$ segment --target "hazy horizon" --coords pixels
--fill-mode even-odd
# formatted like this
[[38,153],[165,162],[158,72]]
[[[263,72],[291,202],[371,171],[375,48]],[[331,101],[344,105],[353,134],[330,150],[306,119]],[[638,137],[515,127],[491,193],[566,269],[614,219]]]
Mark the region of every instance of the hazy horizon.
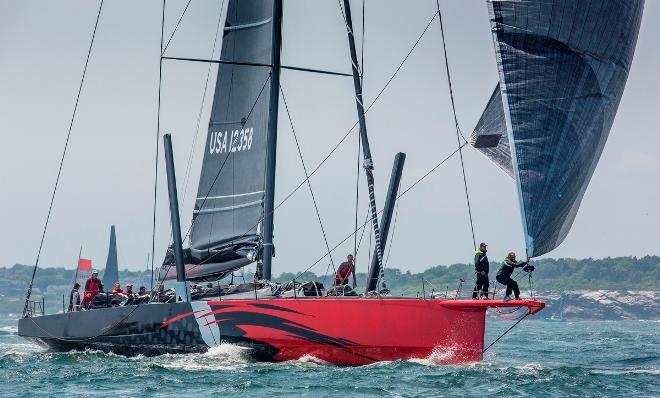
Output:
[[[152,215],[161,1],[105,2],[40,263],[40,265],[74,267],[81,244],[84,256],[103,269],[107,255],[110,224],[116,225],[120,269],[143,270],[151,247]],[[0,130],[4,141],[0,149],[0,179],[2,186],[0,267],[34,262],[99,2],[78,0],[65,3],[44,1],[0,2]],[[660,194],[657,126],[660,115],[660,53],[655,42],[659,34],[660,2],[647,1],[631,72],[611,133],[572,229],[564,243],[544,258],[594,258],[659,255],[654,245],[658,230]],[[402,184],[403,190],[457,147],[437,19],[387,90],[366,116],[376,171],[377,204],[382,208],[394,154],[399,151],[408,153]],[[459,161],[455,156],[400,201],[392,249],[386,249],[387,266],[418,272],[431,266],[471,262],[473,250]],[[450,67],[459,122],[465,135],[473,129],[498,79],[485,1],[459,2],[441,1]],[[282,83],[308,168],[312,170],[357,120],[351,79],[282,71]],[[179,185],[183,230],[188,229],[198,179],[213,90],[207,92],[187,187],[185,177],[208,67],[202,63],[163,62],[161,133],[172,132]],[[371,103],[436,11],[436,1],[365,1],[364,102]],[[346,33],[336,1],[287,0],[284,5],[282,64],[351,72]],[[464,155],[477,241],[488,241],[493,262],[510,250],[525,251],[514,182],[477,152],[468,148]],[[331,247],[343,239],[354,227],[357,139],[357,129],[311,180]],[[326,251],[306,185],[276,212],[274,273],[303,271]],[[170,56],[209,58],[221,1],[194,0],[166,52]],[[304,178],[286,114],[280,111],[276,199],[277,204]],[[159,266],[169,240],[169,218],[162,150],[159,171],[155,266]],[[167,1],[165,36],[167,40],[187,1]],[[357,260],[358,272],[366,272],[369,240],[368,230]],[[352,237],[332,253],[336,263],[354,249]],[[357,39],[361,43],[361,2],[352,1]],[[366,187],[361,175],[359,219],[364,220]],[[322,275],[328,264],[323,260],[312,271]],[[210,89],[214,86],[216,66],[211,67]]]

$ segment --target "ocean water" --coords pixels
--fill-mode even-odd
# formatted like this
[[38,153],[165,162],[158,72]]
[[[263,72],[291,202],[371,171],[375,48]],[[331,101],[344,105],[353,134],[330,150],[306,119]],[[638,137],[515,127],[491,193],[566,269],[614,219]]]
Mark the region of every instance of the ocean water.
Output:
[[[593,397],[660,397],[660,322],[625,321],[619,322],[566,322],[524,321],[491,349],[482,362],[450,366],[438,365],[435,357],[416,360],[388,362],[359,367],[335,367],[309,357],[285,363],[256,363],[248,359],[241,347],[227,345],[216,348],[203,355],[167,355],[150,358],[131,358],[94,352],[50,353],[18,337],[15,320],[2,320],[0,324],[0,397],[89,397],[254,396],[340,397],[347,396],[396,397],[437,396],[454,397],[512,396],[557,397],[570,396]],[[510,321],[489,321],[487,341],[491,341],[510,325]]]

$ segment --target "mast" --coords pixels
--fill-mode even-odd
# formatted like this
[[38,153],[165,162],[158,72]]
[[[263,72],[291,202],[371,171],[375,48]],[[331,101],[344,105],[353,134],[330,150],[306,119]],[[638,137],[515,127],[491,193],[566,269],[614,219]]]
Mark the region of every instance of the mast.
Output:
[[168,186],[168,191],[170,206],[170,211],[173,239],[173,249],[174,247],[177,281],[175,289],[177,298],[176,302],[189,302],[190,298],[185,280],[186,279],[182,243],[179,213],[177,192],[175,172],[171,138],[171,134],[165,134],[163,138],[164,142],[166,167]]
[[362,143],[364,161],[363,166],[365,170],[368,188],[370,210],[372,223],[372,227],[374,231],[376,256],[377,262],[374,270],[376,275],[378,275],[382,266],[382,250],[377,208],[375,198],[373,170],[374,169],[367,132],[364,108],[362,94],[362,83],[359,68],[359,63],[357,58],[350,5],[349,0],[344,0],[343,2],[350,52],[357,110],[359,121],[360,136]]
[[270,104],[268,122],[265,187],[264,217],[263,226],[263,250],[262,254],[263,268],[261,272],[257,271],[259,277],[267,280],[271,280],[271,272],[272,258],[274,254],[273,239],[273,224],[276,158],[277,134],[279,95],[281,60],[280,62],[281,39],[282,0],[273,0],[273,9],[272,38],[271,65]]
[[[406,157],[406,153],[398,153],[395,157],[388,189],[383,211],[381,227],[381,237],[383,246],[387,245],[386,244],[393,212],[400,184],[404,164]],[[372,263],[370,267],[365,293],[373,291],[378,291],[378,281],[381,280],[383,289],[387,289],[383,279],[383,268],[379,266],[377,253],[372,258]]]

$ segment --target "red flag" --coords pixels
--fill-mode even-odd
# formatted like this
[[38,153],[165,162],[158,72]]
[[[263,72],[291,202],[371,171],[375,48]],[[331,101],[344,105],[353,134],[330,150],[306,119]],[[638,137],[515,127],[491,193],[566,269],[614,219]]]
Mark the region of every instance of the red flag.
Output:
[[88,259],[80,258],[78,264],[78,270],[83,271],[88,271],[92,269],[92,260]]

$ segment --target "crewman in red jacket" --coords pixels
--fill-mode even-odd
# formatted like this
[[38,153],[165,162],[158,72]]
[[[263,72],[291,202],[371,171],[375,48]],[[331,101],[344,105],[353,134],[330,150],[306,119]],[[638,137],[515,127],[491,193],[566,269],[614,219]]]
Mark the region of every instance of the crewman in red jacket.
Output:
[[349,283],[349,276],[352,275],[353,284],[353,288],[355,288],[356,284],[355,267],[353,261],[353,255],[348,254],[347,261],[342,263],[337,270],[335,278],[335,286],[348,285]]
[[85,289],[83,297],[83,301],[85,308],[89,308],[90,303],[91,304],[98,293],[103,292],[103,286],[101,281],[98,277],[98,270],[93,270],[91,277],[86,281],[85,285]]

